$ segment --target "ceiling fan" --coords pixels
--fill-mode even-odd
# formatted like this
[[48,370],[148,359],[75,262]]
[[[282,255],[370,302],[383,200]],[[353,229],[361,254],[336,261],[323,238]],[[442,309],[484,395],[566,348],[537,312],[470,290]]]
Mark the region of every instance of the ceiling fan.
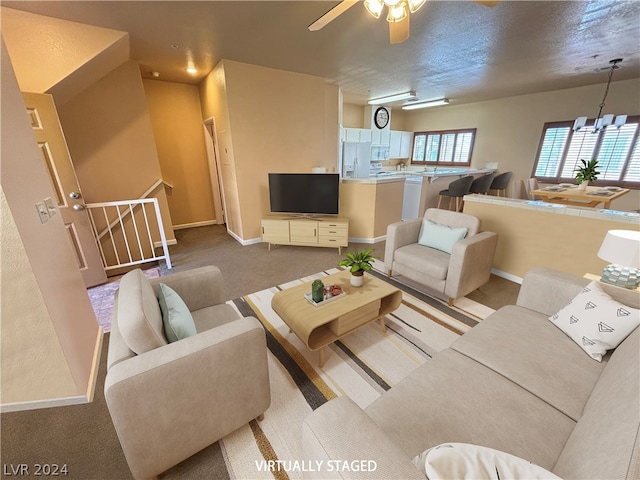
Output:
[[[380,17],[385,6],[387,6],[388,11],[387,16],[387,21],[389,25],[389,36],[391,44],[401,43],[409,38],[410,26],[410,14],[415,13],[427,0],[364,0],[364,5],[368,12],[377,19]],[[316,31],[321,29],[357,3],[361,0],[343,0],[313,23],[308,27],[310,31]],[[471,0],[485,6],[491,7],[495,6],[500,0]]]

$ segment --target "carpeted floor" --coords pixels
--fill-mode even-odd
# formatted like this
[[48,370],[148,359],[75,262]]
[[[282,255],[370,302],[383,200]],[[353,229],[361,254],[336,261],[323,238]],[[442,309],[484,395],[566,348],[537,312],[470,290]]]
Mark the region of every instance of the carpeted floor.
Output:
[[[94,402],[90,404],[1,414],[1,460],[3,465],[29,464],[33,474],[33,465],[47,463],[66,464],[68,468],[67,478],[82,479],[127,479],[131,477],[105,404],[103,392],[108,333],[105,340]],[[213,264],[220,267],[226,280],[226,299],[233,299],[299,278],[333,268],[341,257],[335,249],[295,247],[275,247],[268,253],[266,244],[258,244],[244,247],[228,236],[221,225],[177,231],[178,245],[171,247],[171,254],[176,272],[202,265]],[[219,441],[165,473],[160,478],[225,479],[230,478]],[[519,285],[493,276],[489,283],[469,297],[494,309],[515,301]],[[383,257],[384,243],[375,244],[375,256]],[[161,268],[163,275],[171,273]],[[2,478],[8,477],[3,469]]]
[[[302,472],[295,468],[295,461],[301,459],[301,422],[308,414],[331,399],[345,394],[364,409],[400,381],[449,345],[463,333],[477,325],[481,319],[459,308],[451,308],[444,302],[438,301],[400,284],[403,295],[402,302],[397,310],[385,317],[386,331],[382,330],[377,322],[367,324],[327,347],[326,364],[318,368],[319,353],[310,351],[271,308],[271,300],[278,291],[301,284],[301,279],[233,300],[232,305],[244,316],[254,316],[262,322],[266,330],[271,390],[271,405],[261,422],[241,427],[220,441],[231,476],[237,478],[270,478],[270,472],[291,480],[302,478]],[[485,316],[493,311],[466,299],[465,308]],[[313,279],[324,279],[327,274],[340,271],[334,269],[304,278],[307,287]],[[284,461],[284,469],[264,469],[264,462]],[[382,275],[372,274],[384,280],[388,280]],[[370,281],[368,273],[364,282]]]

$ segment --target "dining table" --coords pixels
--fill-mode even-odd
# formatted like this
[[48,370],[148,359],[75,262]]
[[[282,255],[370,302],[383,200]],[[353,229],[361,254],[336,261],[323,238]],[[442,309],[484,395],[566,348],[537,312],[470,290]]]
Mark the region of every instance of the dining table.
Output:
[[579,189],[577,185],[559,184],[533,190],[529,193],[535,198],[540,198],[545,202],[585,207],[595,207],[602,203],[604,209],[609,209],[612,201],[630,192],[628,188],[614,187],[607,187],[589,186],[584,189]]

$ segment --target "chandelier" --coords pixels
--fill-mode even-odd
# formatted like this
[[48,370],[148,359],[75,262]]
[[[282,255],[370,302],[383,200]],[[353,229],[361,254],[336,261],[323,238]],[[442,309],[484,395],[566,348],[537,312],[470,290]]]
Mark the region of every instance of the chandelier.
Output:
[[[594,124],[593,133],[596,133],[613,124],[617,129],[625,125],[627,119],[627,115],[619,115],[614,118],[614,114],[607,114],[602,117],[602,112],[612,79],[614,70],[619,68],[618,64],[622,62],[622,58],[610,60],[609,74],[607,83],[602,101],[599,106],[599,110]],[[574,121],[573,131],[576,132],[586,126],[587,117],[579,117]]]
[[407,17],[409,12],[414,13],[424,4],[426,0],[365,0],[364,5],[368,12],[377,19],[380,17],[385,6],[388,8],[387,19],[388,22],[399,22],[403,20]]

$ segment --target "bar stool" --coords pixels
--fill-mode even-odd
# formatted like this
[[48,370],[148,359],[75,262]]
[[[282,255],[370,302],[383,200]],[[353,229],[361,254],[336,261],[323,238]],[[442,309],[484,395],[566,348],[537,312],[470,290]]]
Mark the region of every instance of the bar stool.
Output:
[[486,194],[488,191],[494,179],[495,175],[494,172],[480,177],[475,178],[471,185],[469,192],[470,193]]
[[496,176],[493,180],[489,189],[497,191],[497,196],[506,196],[506,190],[510,181],[512,176],[512,171],[508,171]]
[[438,209],[444,196],[449,196],[449,211],[451,208],[452,199],[456,198],[456,211],[462,211],[463,204],[462,197],[470,192],[469,190],[474,178],[473,176],[466,176],[450,183],[447,189],[439,192]]

